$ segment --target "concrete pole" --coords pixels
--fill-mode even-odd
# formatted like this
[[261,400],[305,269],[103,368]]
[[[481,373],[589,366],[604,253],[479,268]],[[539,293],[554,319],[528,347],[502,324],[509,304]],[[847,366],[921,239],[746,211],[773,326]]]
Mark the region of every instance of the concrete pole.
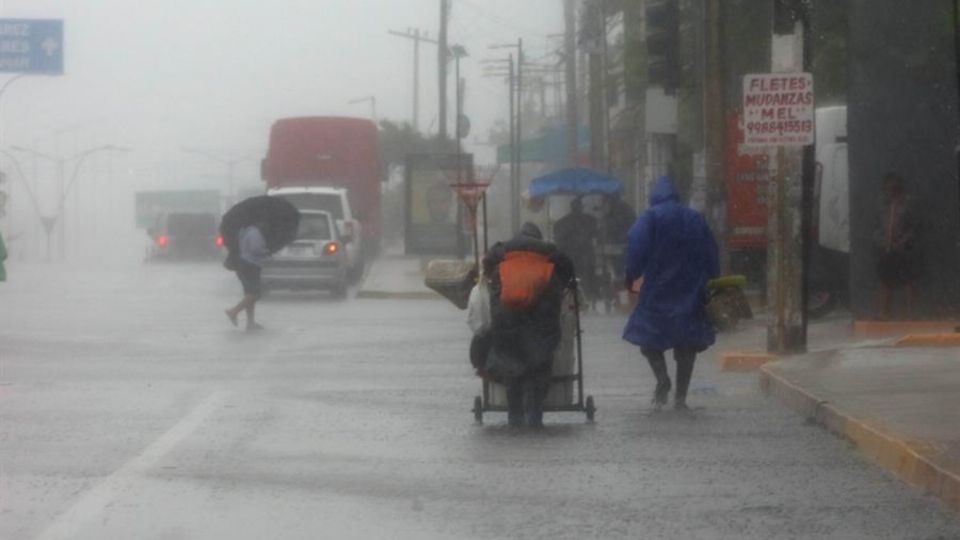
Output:
[[517,42],[518,56],[516,71],[516,128],[515,133],[517,150],[515,154],[516,164],[516,180],[514,186],[513,197],[515,201],[516,208],[514,217],[515,223],[514,233],[518,232],[521,224],[520,209],[520,187],[522,180],[522,168],[523,154],[522,149],[523,133],[522,129],[523,95],[523,86],[524,82],[523,73],[524,56],[523,51],[523,41],[521,37]]
[[439,113],[438,117],[439,125],[439,129],[438,134],[441,145],[446,144],[448,132],[447,117],[447,94],[448,87],[447,80],[449,48],[448,47],[448,28],[450,9],[450,0],[440,0],[440,8],[441,12],[439,36],[438,53]]
[[58,234],[58,258],[62,263],[66,257],[66,251],[65,202],[66,196],[65,173],[65,160],[58,160],[58,185],[59,199],[58,203],[59,207],[57,211],[59,215]]
[[[806,351],[805,278],[806,274],[805,240],[809,227],[809,206],[811,202],[806,195],[805,183],[809,183],[810,175],[804,173],[807,150],[801,147],[781,147],[776,150],[774,162],[776,169],[769,185],[768,244],[768,293],[774,318],[767,331],[768,351],[779,354],[798,354]],[[775,0],[774,29],[771,54],[772,72],[787,73],[803,72],[805,68],[806,14],[803,2],[788,3],[781,0]],[[792,25],[781,24],[785,17],[793,17]]]
[[578,133],[579,131],[577,81],[577,71],[576,18],[574,0],[565,0],[564,5],[565,27],[565,41],[564,45],[565,55],[566,112],[566,138],[567,150],[566,163],[568,167],[573,167],[577,164],[579,141]]
[[708,218],[720,248],[721,267],[725,270],[729,270],[729,251],[727,246],[726,207],[726,126],[725,61],[722,10],[721,0],[705,0],[705,54],[704,119],[707,186],[707,206]]
[[520,223],[519,192],[519,184],[518,157],[519,149],[517,143],[519,139],[517,132],[520,124],[516,122],[515,105],[515,94],[514,89],[516,82],[515,75],[513,54],[509,55],[509,76],[508,80],[509,94],[510,157],[511,159],[510,172],[511,224],[511,235],[519,231]]
[[414,63],[413,86],[413,127],[415,132],[419,132],[419,63],[420,55],[419,51],[421,38],[420,37],[420,30],[416,29],[414,32]]

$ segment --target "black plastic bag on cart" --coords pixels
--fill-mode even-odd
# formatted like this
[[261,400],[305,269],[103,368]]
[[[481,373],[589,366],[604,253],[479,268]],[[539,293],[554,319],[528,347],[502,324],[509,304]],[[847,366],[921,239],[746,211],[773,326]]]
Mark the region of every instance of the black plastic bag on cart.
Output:
[[475,370],[478,376],[485,377],[487,359],[491,350],[493,341],[491,331],[489,328],[476,333],[472,338],[469,353],[471,365]]

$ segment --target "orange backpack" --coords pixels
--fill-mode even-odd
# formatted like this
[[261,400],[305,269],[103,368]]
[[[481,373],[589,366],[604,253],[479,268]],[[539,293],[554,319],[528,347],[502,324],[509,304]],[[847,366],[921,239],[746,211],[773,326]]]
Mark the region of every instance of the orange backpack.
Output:
[[506,253],[504,260],[499,265],[499,272],[501,284],[500,300],[502,305],[518,311],[527,311],[533,307],[541,295],[548,287],[554,271],[554,264],[547,255],[526,251],[514,251]]

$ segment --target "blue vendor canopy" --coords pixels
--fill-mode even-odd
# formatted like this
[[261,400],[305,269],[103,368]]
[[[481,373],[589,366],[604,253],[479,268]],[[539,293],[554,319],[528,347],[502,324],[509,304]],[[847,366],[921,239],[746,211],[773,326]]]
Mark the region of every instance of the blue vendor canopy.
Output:
[[538,177],[531,181],[529,188],[529,197],[534,198],[540,198],[552,195],[587,195],[594,194],[613,195],[622,193],[624,188],[623,183],[619,180],[613,177],[595,170],[584,168],[567,168]]

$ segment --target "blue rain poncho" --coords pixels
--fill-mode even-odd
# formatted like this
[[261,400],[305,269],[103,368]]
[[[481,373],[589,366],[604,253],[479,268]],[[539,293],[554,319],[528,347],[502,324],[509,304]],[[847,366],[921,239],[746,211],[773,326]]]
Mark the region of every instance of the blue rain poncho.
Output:
[[630,230],[626,264],[626,276],[628,283],[644,277],[638,303],[628,321],[623,334],[625,340],[641,347],[660,351],[681,347],[703,351],[715,342],[714,332],[706,317],[707,281],[719,275],[718,249],[714,238],[703,216],[681,203],[670,177],[661,177],[655,183],[650,201],[651,207],[640,216]]

